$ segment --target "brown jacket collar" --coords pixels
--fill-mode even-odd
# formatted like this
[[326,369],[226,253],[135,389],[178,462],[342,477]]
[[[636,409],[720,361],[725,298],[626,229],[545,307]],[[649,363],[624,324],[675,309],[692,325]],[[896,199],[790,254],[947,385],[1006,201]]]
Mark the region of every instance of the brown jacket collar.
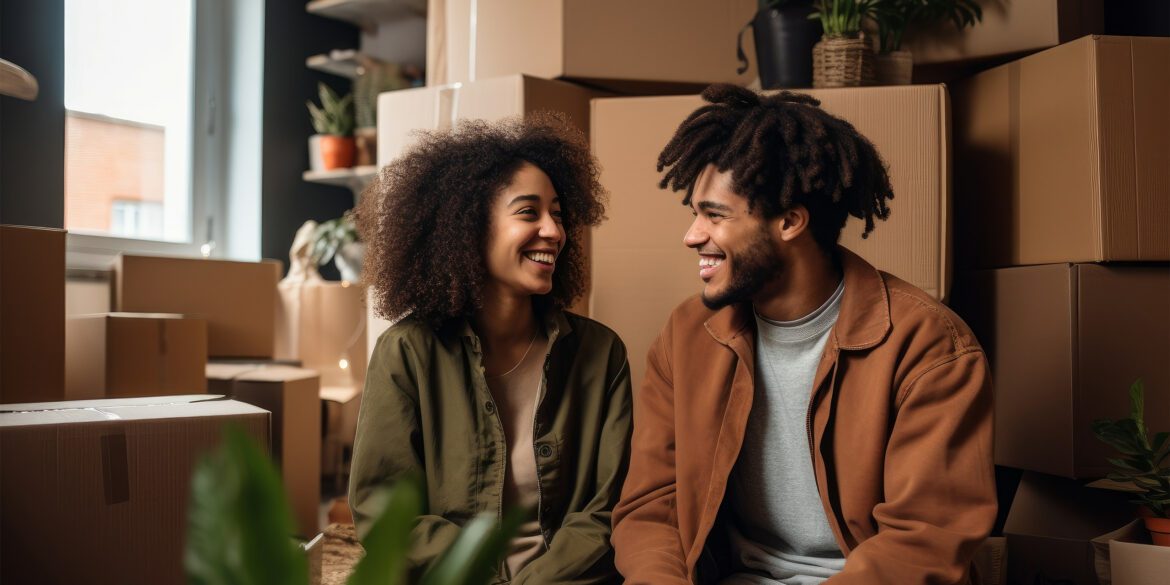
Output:
[[[845,350],[858,350],[870,348],[881,342],[889,333],[891,326],[888,292],[882,276],[878,270],[847,249],[838,246],[838,255],[842,268],[845,292],[842,297],[838,319],[832,335],[836,346]],[[738,303],[719,310],[705,322],[706,329],[716,340],[725,345],[730,345],[734,339],[745,334],[752,322],[753,310],[750,303]]]

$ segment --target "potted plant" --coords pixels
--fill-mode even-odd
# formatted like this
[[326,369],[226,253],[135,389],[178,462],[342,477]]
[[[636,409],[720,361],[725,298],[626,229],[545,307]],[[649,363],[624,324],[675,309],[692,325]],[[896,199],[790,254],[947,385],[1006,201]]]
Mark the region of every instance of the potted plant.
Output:
[[359,280],[364,252],[364,245],[357,241],[357,231],[352,219],[351,212],[347,211],[342,217],[320,223],[313,232],[312,260],[320,267],[334,259],[343,281],[355,282]]
[[817,88],[852,87],[872,84],[874,80],[873,52],[862,32],[863,19],[867,16],[875,0],[816,0],[812,17],[820,20],[824,33],[823,37],[813,48],[813,86]]
[[982,10],[977,0],[873,0],[867,16],[876,25],[878,42],[875,70],[877,83],[885,85],[905,85],[911,83],[913,66],[913,57],[910,51],[902,49],[903,38],[906,31],[950,21],[959,30],[976,24],[982,20]]
[[[258,584],[309,585],[309,565],[298,545],[289,538],[294,525],[278,472],[267,456],[241,430],[229,429],[219,449],[199,463],[193,476],[184,562],[189,583],[196,585]],[[348,585],[405,585],[408,581],[406,559],[412,545],[410,537],[425,500],[425,492],[417,479],[406,479],[380,495],[386,506],[362,542],[367,549],[378,553],[365,555],[354,567],[347,581]],[[468,521],[449,548],[429,567],[419,582],[425,585],[485,585],[495,579],[495,571],[506,552],[511,537],[525,517],[523,510],[512,510],[498,523],[494,514],[484,513]]]
[[309,138],[311,170],[327,170],[352,167],[354,158],[354,141],[352,135],[354,127],[354,117],[352,109],[353,99],[352,93],[341,97],[324,83],[318,83],[320,107],[308,100],[306,103],[311,115],[313,126],[317,134]]
[[1152,440],[1144,422],[1144,389],[1142,380],[1134,381],[1129,391],[1131,410],[1130,417],[1117,420],[1102,419],[1092,422],[1092,430],[1098,438],[1119,452],[1121,457],[1108,459],[1115,469],[1108,476],[1109,480],[1133,486],[1136,496],[1134,502],[1141,506],[1141,514],[1154,543],[1163,546],[1170,546],[1170,432],[1166,431],[1155,433]]
[[357,74],[354,83],[354,105],[356,117],[356,128],[354,133],[356,144],[356,165],[376,165],[376,144],[377,106],[378,96],[385,92],[409,88],[421,83],[423,73],[415,66],[378,60],[363,54],[358,54],[356,58],[358,63]]
[[741,29],[737,43],[737,55],[741,63],[737,71],[741,74],[747,70],[748,62],[742,48],[742,37],[748,27],[752,27],[759,73],[762,89],[797,88],[810,87],[812,83],[812,56],[813,48],[823,34],[820,20],[809,18],[813,11],[813,0],[758,0],[758,10],[753,19]]

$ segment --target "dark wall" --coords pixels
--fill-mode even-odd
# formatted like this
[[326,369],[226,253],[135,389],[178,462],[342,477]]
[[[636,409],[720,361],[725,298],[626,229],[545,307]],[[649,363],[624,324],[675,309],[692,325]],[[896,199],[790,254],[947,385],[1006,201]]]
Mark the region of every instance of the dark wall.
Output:
[[[308,219],[323,221],[338,217],[353,205],[353,196],[348,189],[303,182],[302,172],[308,168],[307,139],[313,132],[305,101],[317,101],[317,81],[324,81],[343,95],[350,90],[348,80],[306,69],[306,57],[338,48],[357,48],[359,41],[359,30],[353,25],[308,14],[304,3],[285,0],[267,0],[265,11],[262,184],[261,251],[263,257],[281,259],[287,264],[288,251],[297,229]],[[323,276],[331,277],[323,268]]]
[[0,223],[62,228],[64,212],[64,0],[0,0],[0,57],[23,67],[38,79],[39,96],[31,102],[0,95]]
[[1105,28],[1106,34],[1126,36],[1170,36],[1170,3],[1165,0],[1129,0],[1123,1],[1111,0],[1104,3]]

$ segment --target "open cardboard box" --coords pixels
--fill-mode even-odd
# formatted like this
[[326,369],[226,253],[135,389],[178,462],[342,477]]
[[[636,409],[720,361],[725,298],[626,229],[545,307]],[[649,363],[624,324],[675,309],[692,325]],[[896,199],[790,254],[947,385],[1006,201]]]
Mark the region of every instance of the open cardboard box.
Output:
[[174,395],[203,393],[207,391],[205,371],[207,360],[207,325],[203,319],[174,314],[142,313],[103,313],[92,315],[70,316],[66,321],[66,398],[70,400],[122,397]]

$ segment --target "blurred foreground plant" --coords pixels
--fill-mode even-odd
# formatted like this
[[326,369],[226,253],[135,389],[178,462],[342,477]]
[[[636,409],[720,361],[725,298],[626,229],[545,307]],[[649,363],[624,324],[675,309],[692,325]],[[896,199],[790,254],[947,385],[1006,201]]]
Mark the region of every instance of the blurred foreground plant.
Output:
[[[308,564],[302,552],[289,536],[295,532],[292,516],[275,466],[244,432],[230,427],[220,448],[200,463],[193,476],[185,564],[189,582],[195,585],[308,585]],[[383,494],[386,506],[363,542],[368,554],[355,566],[347,585],[400,585],[406,583],[406,559],[411,546],[410,533],[423,507],[424,493],[420,480],[411,478],[401,481]],[[494,515],[484,513],[469,521],[451,547],[427,570],[420,583],[424,585],[481,585],[491,582],[512,537],[525,516],[518,510],[507,513],[500,524]]]

